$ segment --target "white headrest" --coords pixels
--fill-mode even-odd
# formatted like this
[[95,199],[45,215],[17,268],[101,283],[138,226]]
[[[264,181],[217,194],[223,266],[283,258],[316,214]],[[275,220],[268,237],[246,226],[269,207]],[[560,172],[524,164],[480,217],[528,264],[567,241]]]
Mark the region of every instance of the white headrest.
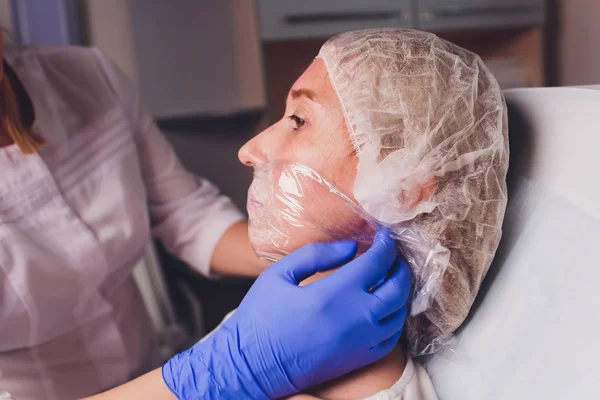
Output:
[[471,316],[458,333],[454,351],[435,355],[426,365],[441,400],[548,399],[577,399],[600,398],[600,233],[600,138],[600,91],[571,88],[512,89],[505,93],[509,109],[511,160],[509,175],[509,200],[502,242]]

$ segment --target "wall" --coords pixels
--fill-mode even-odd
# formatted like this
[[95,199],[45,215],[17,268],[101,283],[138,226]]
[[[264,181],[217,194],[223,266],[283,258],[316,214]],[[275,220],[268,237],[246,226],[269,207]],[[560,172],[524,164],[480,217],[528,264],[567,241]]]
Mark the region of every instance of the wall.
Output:
[[181,161],[187,169],[212,181],[219,187],[221,191],[230,197],[241,210],[245,211],[246,205],[247,191],[252,179],[252,169],[241,164],[237,156],[238,150],[249,138],[260,122],[259,115],[245,115],[234,118],[219,118],[182,123],[177,127],[163,127],[163,131],[175,149]]
[[131,78],[137,82],[137,68],[133,45],[133,41],[128,9],[127,4],[124,0],[84,0],[84,6],[86,11],[87,21],[87,31],[90,44],[98,47],[113,61]]
[[12,13],[11,0],[0,0],[0,25],[9,32],[11,32],[13,24],[12,23]]
[[266,103],[262,57],[260,46],[258,20],[256,4],[253,0],[236,0],[229,5],[232,9],[232,26],[234,34],[234,51],[235,63],[237,67],[237,77],[239,88],[240,104],[247,109],[254,109],[263,108]]
[[577,85],[600,84],[600,0],[562,0],[560,6],[559,63],[560,85]]
[[[252,171],[238,162],[237,153],[239,147],[261,128],[256,115],[241,116],[190,120],[165,127],[163,131],[173,146],[183,164],[191,171],[211,180],[244,211],[247,189],[252,178]],[[214,30],[222,29],[228,25],[233,25],[228,38],[207,34],[198,38],[194,36],[190,40],[196,39],[198,53],[204,46],[208,48],[230,43],[234,46],[233,57],[229,58],[229,67],[238,84],[241,103],[247,108],[259,108],[264,102],[258,40],[252,40],[258,36],[254,22],[255,13],[252,0],[229,0],[220,5],[216,11],[222,15],[218,18],[229,18],[236,23],[210,27]],[[129,12],[137,6],[142,7],[143,3],[138,0],[85,0],[84,7],[87,18],[87,28],[90,44],[98,47],[134,80],[141,84],[141,79],[135,45],[136,39]],[[208,81],[212,79],[206,66],[204,69],[198,69],[194,77]],[[153,40],[167,40],[169,35],[156,28],[156,33],[151,35]],[[207,99],[214,99],[214,90],[204,90]],[[174,19],[176,15],[165,18],[165,23]],[[206,7],[206,11],[215,10],[214,6]],[[142,46],[152,46],[152,43],[146,43]],[[154,5],[165,4],[163,0]],[[196,54],[197,59],[203,54]],[[145,11],[150,12],[152,7]]]

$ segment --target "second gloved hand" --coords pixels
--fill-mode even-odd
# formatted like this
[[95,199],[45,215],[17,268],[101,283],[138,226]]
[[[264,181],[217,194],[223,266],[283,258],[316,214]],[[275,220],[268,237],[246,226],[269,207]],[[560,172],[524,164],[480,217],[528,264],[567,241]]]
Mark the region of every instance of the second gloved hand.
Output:
[[[296,251],[270,267],[260,276],[242,302],[235,314],[207,339],[173,358],[163,368],[163,378],[173,393],[181,399],[262,399],[277,398],[296,393],[309,387],[335,378],[376,361],[388,353],[399,339],[406,314],[406,304],[410,287],[410,273],[406,261],[396,257],[395,244],[383,230],[377,234],[373,245],[367,252],[331,274],[306,286],[300,287],[298,283],[317,272],[327,270],[351,260],[356,250],[356,243],[348,241],[326,244],[313,244]],[[373,286],[383,279],[394,263],[396,268],[389,278],[372,290]]]

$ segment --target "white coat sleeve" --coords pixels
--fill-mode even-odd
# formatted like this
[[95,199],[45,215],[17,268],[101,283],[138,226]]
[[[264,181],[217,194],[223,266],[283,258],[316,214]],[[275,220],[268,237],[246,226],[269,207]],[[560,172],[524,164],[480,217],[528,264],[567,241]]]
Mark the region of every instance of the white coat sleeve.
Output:
[[210,275],[210,263],[215,246],[223,234],[233,223],[243,220],[243,216],[229,198],[221,194],[217,188],[207,180],[196,176],[183,168],[172,148],[160,131],[147,110],[142,106],[135,86],[124,74],[98,51],[99,60],[122,107],[131,124],[139,154],[143,178],[145,183],[153,235],[161,241],[170,252],[204,275]]

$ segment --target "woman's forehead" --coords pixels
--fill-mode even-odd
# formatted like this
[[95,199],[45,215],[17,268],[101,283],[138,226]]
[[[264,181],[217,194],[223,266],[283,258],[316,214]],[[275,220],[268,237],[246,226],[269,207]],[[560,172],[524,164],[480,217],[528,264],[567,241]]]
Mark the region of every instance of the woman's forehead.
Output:
[[322,59],[315,59],[295,82],[289,92],[305,89],[313,91],[318,95],[326,94],[329,90],[333,91],[331,84],[329,81],[326,67]]
[[338,107],[338,102],[337,97],[329,78],[328,72],[322,59],[316,58],[296,81],[292,86],[288,95],[293,98],[298,96],[292,96],[295,94],[313,93],[314,95],[312,99],[324,106]]

